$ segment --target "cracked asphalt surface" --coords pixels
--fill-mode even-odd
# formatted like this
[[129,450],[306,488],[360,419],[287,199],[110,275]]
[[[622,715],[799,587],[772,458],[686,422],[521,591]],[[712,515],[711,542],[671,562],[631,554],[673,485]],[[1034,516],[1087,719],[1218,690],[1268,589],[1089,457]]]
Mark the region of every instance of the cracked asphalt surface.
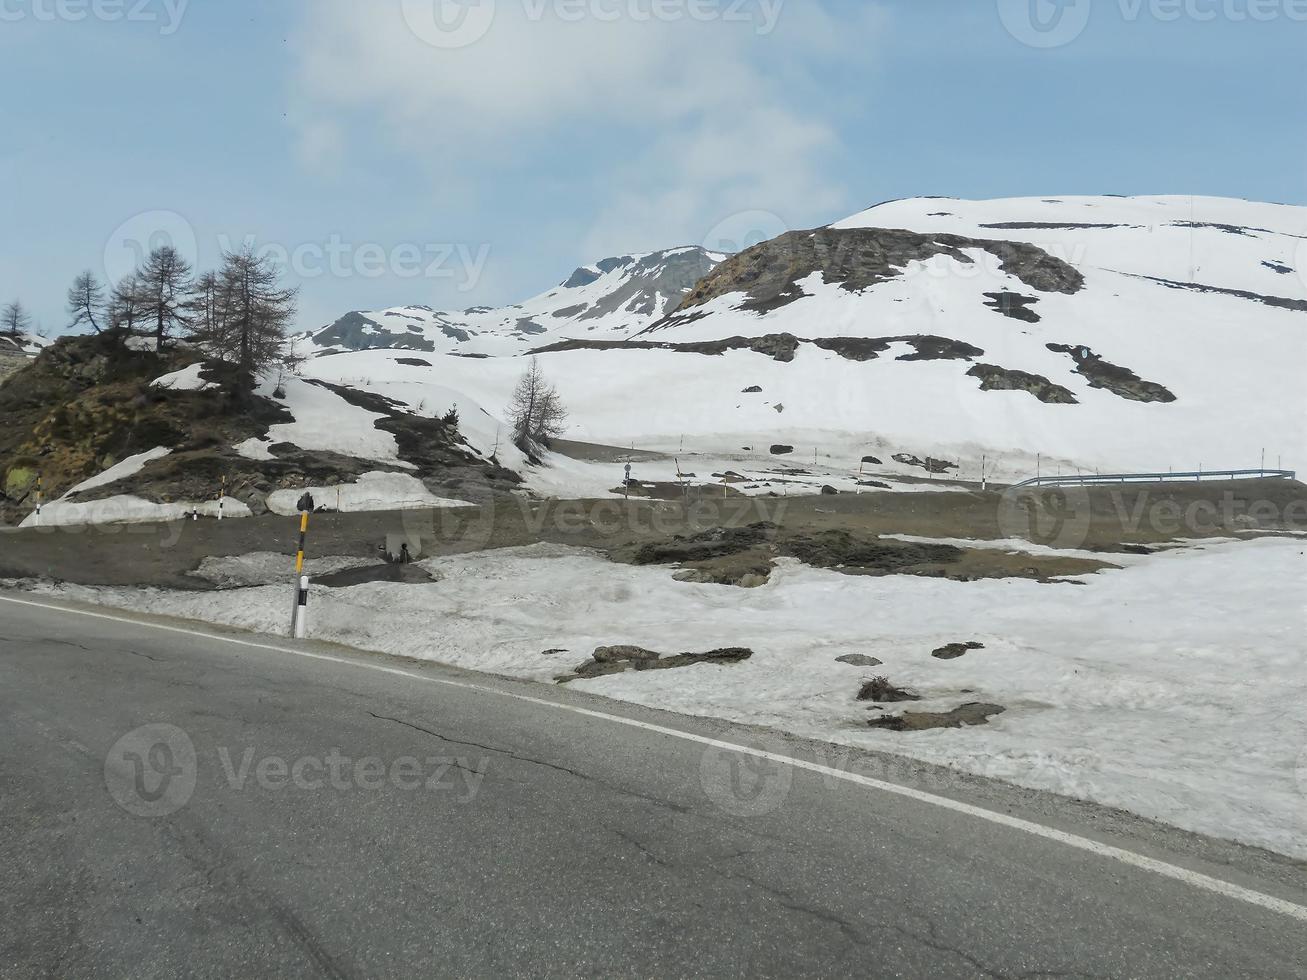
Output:
[[[827,777],[495,693],[509,690],[736,742],[751,736],[724,726],[425,664],[403,668],[480,687],[450,688],[368,668],[399,662],[332,649],[351,663],[318,661],[211,639],[0,602],[0,974],[7,978],[131,976],[461,976],[1302,977],[1307,950],[1301,923],[1191,886],[954,812]],[[1099,838],[1303,903],[1307,878],[1301,865],[1038,794],[935,772],[930,790]],[[174,737],[128,735],[145,724],[180,728],[193,756]],[[840,764],[866,768],[876,757],[845,754]],[[812,745],[762,736],[796,755]],[[904,780],[921,770],[903,762]]]

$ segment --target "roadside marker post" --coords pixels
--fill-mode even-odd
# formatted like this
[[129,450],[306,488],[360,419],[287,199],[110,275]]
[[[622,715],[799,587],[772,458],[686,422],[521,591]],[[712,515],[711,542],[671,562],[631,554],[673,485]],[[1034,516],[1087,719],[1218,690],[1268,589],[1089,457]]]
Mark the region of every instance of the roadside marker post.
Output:
[[632,465],[628,462],[625,466],[624,493],[624,500],[629,500],[629,492],[631,480]]
[[226,478],[224,474],[221,478],[221,487],[218,502],[218,509],[217,518],[220,522],[223,518],[224,503],[226,495]]
[[304,639],[307,633],[307,620],[308,598],[310,579],[304,572],[304,558],[309,517],[314,507],[312,495],[306,492],[299,500],[300,520],[299,537],[295,565],[295,589],[291,625],[291,636],[296,639]]
[[305,639],[307,631],[307,618],[309,582],[309,576],[299,576],[298,583],[296,605],[296,612],[292,636],[296,639]]
[[43,496],[43,477],[39,472],[37,477],[36,494],[35,525],[40,528],[41,524],[42,500]]

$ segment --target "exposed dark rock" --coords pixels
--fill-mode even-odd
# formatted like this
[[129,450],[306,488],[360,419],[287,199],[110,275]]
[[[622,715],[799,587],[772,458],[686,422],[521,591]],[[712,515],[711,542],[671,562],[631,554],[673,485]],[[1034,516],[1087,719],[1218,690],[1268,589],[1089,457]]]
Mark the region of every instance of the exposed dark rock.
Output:
[[1007,291],[985,293],[984,295],[988,300],[985,305],[1007,317],[1031,323],[1037,323],[1041,321],[1041,317],[1030,308],[1038,302],[1038,298]]
[[592,284],[600,278],[601,274],[593,270],[586,268],[579,268],[562,284],[563,288],[577,288]]
[[760,393],[764,390],[759,386],[755,385],[747,388],[742,391],[742,393],[747,394],[753,394]]
[[396,358],[395,363],[407,366],[424,367],[428,367],[433,366],[428,361],[416,358]]
[[697,282],[711,271],[715,263],[706,250],[696,247],[656,252],[638,259],[628,256],[605,260],[596,265],[602,273],[624,267],[624,282],[578,316],[579,321],[599,319],[619,310],[649,316],[657,313],[657,297],[679,297],[691,290]]
[[311,335],[314,343],[320,346],[339,346],[354,350],[385,349],[402,349],[431,352],[435,350],[433,342],[420,335],[416,336],[410,333],[396,333],[386,329],[360,312],[356,311],[346,314],[328,326]]
[[529,335],[539,335],[547,332],[546,328],[528,318],[519,318],[516,323],[515,331],[519,333]]
[[891,338],[887,340],[906,342],[914,347],[914,353],[900,355],[896,360],[901,361],[953,360],[969,360],[984,355],[985,351],[967,343],[946,338],[930,335],[917,335]]
[[1162,385],[1142,380],[1133,372],[1104,360],[1087,347],[1080,345],[1075,346],[1054,344],[1046,344],[1047,349],[1056,353],[1064,353],[1070,355],[1077,365],[1077,372],[1088,380],[1091,387],[1108,390],[1122,398],[1136,401],[1168,403],[1176,401],[1176,396]]
[[948,461],[927,457],[924,461],[914,455],[906,453],[898,453],[891,458],[900,464],[922,468],[932,474],[944,474],[953,469],[957,469],[957,464]]
[[929,545],[864,538],[842,529],[830,529],[807,535],[787,538],[778,543],[781,553],[796,558],[814,567],[831,568],[841,567],[880,572],[893,572],[922,565],[955,562],[963,555],[961,550],[950,545]]
[[911,732],[945,728],[954,729],[966,726],[971,727],[987,724],[991,717],[1006,712],[1004,707],[986,703],[976,702],[966,704],[946,713],[920,712],[905,712],[895,717],[879,717],[868,720],[869,727],[899,732]]
[[881,460],[874,456],[869,455],[862,458],[861,463],[866,464],[883,465]]
[[829,485],[824,485],[821,489],[821,495],[839,495],[840,491],[834,487]]
[[315,577],[313,581],[315,585],[330,588],[346,588],[369,583],[413,584],[430,584],[434,579],[433,575],[422,567],[414,564],[386,563],[378,565],[349,569]]
[[593,659],[600,663],[651,661],[659,659],[660,654],[640,647],[619,645],[602,647],[597,648],[593,654]]
[[593,659],[578,666],[571,674],[555,677],[556,683],[565,684],[580,679],[587,679],[621,673],[631,669],[639,671],[675,669],[701,664],[731,664],[740,663],[752,657],[753,651],[746,648],[724,648],[702,653],[684,653],[666,656],[636,647],[601,647],[595,651]]
[[555,318],[571,318],[575,317],[587,309],[588,304],[580,304],[571,306],[556,311],[551,315]]
[[[1083,276],[1073,267],[1034,245],[880,228],[845,229],[824,228],[789,233],[749,249],[723,262],[694,288],[675,312],[679,313],[703,305],[720,296],[736,293],[747,293],[742,309],[765,313],[804,298],[801,282],[817,272],[827,284],[836,284],[854,293],[901,276],[911,262],[925,262],[941,254],[961,263],[972,264],[964,249],[984,249],[999,259],[1002,269],[1035,290],[1075,293],[1083,286]],[[660,321],[645,332],[656,331],[666,324]]]
[[984,644],[972,641],[963,643],[954,643],[948,644],[933,651],[931,655],[934,659],[947,660],[957,659],[971,651],[984,649]]
[[1202,284],[1181,282],[1150,276],[1126,273],[1137,278],[1148,280],[1170,288],[1209,294],[1225,295],[1261,303],[1268,306],[1301,312],[1307,312],[1307,300],[1291,299],[1260,294],[1249,291],[1219,287]]
[[1262,265],[1278,274],[1285,275],[1293,273],[1293,268],[1281,263],[1270,261],[1262,261]]
[[759,522],[745,527],[725,528],[712,528],[696,534],[675,536],[668,542],[646,544],[637,549],[632,562],[637,565],[666,564],[684,562],[698,562],[735,554],[772,541],[778,526],[769,522]]
[[1055,222],[1044,222],[1030,221],[1026,222],[1015,221],[983,224],[978,226],[990,230],[1074,230],[1111,229],[1129,227],[1122,224],[1099,223]]
[[862,654],[848,654],[836,658],[836,662],[842,663],[857,667],[868,668],[877,666],[881,666],[883,662],[877,658]]
[[776,444],[771,446],[770,451],[771,455],[785,455],[792,454],[795,447],[781,444]]
[[857,695],[857,701],[871,701],[877,703],[889,703],[912,702],[923,700],[920,696],[895,686],[886,677],[878,676],[869,681],[863,683]]
[[981,379],[981,391],[1010,390],[1025,391],[1033,395],[1042,402],[1049,404],[1079,404],[1071,391],[1041,376],[989,364],[977,364],[967,372],[968,376]]

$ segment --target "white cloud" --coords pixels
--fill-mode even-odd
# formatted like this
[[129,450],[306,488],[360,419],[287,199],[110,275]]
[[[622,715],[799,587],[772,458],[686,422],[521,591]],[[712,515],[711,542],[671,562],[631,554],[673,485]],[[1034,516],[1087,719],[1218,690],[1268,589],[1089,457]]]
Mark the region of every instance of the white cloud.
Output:
[[[302,143],[309,154],[349,144],[336,134],[348,126],[354,139],[380,138],[390,148],[416,153],[432,171],[433,187],[467,189],[480,181],[533,180],[536,150],[577,144],[576,176],[593,187],[593,212],[575,217],[577,240],[597,254],[698,241],[733,212],[765,208],[798,225],[834,219],[845,204],[846,191],[833,176],[842,148],[836,116],[842,108],[811,79],[830,70],[845,84],[872,61],[882,16],[874,4],[859,4],[835,19],[820,0],[755,0],[742,4],[727,0],[479,0],[495,9],[485,34],[463,48],[440,48],[424,42],[409,26],[414,7],[434,0],[406,0],[409,19],[398,4],[360,4],[347,0],[314,3],[297,40],[296,102]],[[760,25],[779,12],[773,31],[760,34]]]

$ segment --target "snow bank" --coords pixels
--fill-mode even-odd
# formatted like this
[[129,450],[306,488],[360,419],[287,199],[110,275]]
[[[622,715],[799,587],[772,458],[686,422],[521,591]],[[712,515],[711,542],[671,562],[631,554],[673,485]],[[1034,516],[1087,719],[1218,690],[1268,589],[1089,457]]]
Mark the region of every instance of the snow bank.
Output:
[[[306,489],[312,494],[316,505],[341,512],[386,511],[439,507],[473,506],[470,502],[437,497],[429,492],[420,480],[405,474],[371,472],[360,475],[356,482],[330,487],[311,487]],[[288,517],[298,513],[298,502],[305,489],[274,491],[267,499],[267,507],[274,513]]]
[[205,366],[204,362],[197,362],[177,371],[158,378],[151,382],[151,386],[165,389],[183,391],[204,391],[214,389],[219,386],[215,383],[203,380],[199,375]]
[[[218,501],[157,503],[130,495],[118,495],[99,500],[83,502],[58,500],[42,508],[39,526],[76,526],[100,524],[157,522],[188,519],[194,511],[204,517],[217,517],[219,510]],[[225,496],[222,511],[224,518],[249,517],[251,512],[244,502]],[[21,522],[20,527],[37,527],[36,514],[30,514]]]
[[[285,397],[278,401],[292,413],[295,422],[271,425],[266,442],[272,443],[289,442],[306,451],[328,451],[362,459],[386,462],[405,469],[413,467],[399,459],[397,444],[393,434],[375,428],[375,422],[385,416],[353,406],[330,389],[310,383],[298,377],[289,377],[281,384]],[[266,379],[257,390],[260,395],[272,397],[277,384]]]
[[[547,545],[434,559],[424,563],[444,580],[430,585],[366,585],[316,594],[313,628],[316,638],[542,681],[569,670],[602,644],[631,643],[671,653],[744,645],[757,653],[746,664],[627,674],[578,682],[583,689],[642,704],[788,730],[798,734],[891,752],[1126,809],[1182,827],[1307,858],[1307,786],[1295,782],[1295,762],[1307,746],[1307,657],[1304,652],[1307,618],[1300,591],[1307,564],[1300,541],[1266,539],[1205,544],[1146,556],[1122,569],[1081,578],[1084,584],[1049,585],[1021,579],[963,583],[909,576],[855,577],[784,561],[762,589],[676,583],[669,569],[614,565],[588,552]],[[205,595],[64,587],[62,595],[273,632],[284,630],[286,593],[281,586]],[[914,709],[946,710],[968,701],[992,701],[1008,708],[986,727],[899,734],[865,728],[865,720],[878,714],[854,699],[860,682],[875,672],[926,696]],[[975,640],[986,646],[955,661],[938,661],[929,654],[943,644]],[[865,671],[835,661],[853,652],[876,656],[885,666]]]

